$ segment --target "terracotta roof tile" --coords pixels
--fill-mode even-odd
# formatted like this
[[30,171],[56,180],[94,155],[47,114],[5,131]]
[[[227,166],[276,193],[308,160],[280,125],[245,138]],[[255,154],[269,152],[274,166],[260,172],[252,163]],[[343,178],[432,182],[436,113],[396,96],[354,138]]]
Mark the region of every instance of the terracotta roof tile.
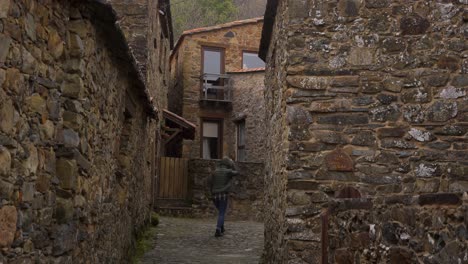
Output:
[[221,29],[233,27],[246,24],[252,23],[256,23],[262,21],[263,21],[263,17],[256,17],[258,18],[254,18],[248,19],[235,21],[223,24],[207,27],[197,28],[189,30],[183,32],[182,35],[187,35],[204,32]]
[[230,73],[241,73],[256,72],[265,71],[265,67],[261,67],[259,68],[255,68],[243,69],[231,71],[228,72]]

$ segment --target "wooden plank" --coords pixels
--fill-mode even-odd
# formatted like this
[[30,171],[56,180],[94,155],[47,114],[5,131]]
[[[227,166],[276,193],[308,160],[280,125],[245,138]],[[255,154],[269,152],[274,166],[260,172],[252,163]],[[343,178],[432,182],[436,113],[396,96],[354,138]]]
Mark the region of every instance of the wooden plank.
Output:
[[174,198],[180,198],[180,183],[181,185],[180,178],[180,174],[179,176],[180,170],[180,164],[179,160],[181,159],[174,159],[175,163],[174,170]]
[[164,193],[164,186],[165,178],[164,180],[165,174],[165,161],[163,157],[161,157],[160,160],[159,180],[158,197],[161,198],[163,197]]
[[184,199],[186,199],[186,201],[189,197],[189,180],[190,182],[188,171],[188,159],[183,159],[184,169],[184,175],[183,173],[184,181]]
[[169,198],[174,198],[175,192],[174,180],[175,178],[175,160],[174,158],[170,158],[170,180],[168,181],[169,183]]
[[166,156],[165,160],[166,164],[165,177],[165,196],[163,197],[168,198],[170,194],[169,192],[170,192],[169,186],[170,188],[170,179],[171,171],[170,162],[170,158],[167,158]]

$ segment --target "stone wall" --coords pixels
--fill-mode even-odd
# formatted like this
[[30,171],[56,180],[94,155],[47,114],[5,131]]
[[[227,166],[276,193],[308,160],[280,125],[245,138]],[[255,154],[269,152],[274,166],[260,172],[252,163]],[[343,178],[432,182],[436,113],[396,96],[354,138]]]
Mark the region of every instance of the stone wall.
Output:
[[466,1],[414,1],[384,0],[304,1],[286,0],[279,3],[267,60],[266,91],[269,138],[268,149],[277,149],[268,155],[266,167],[266,203],[280,206],[267,207],[266,220],[266,262],[279,263],[282,256],[292,263],[430,263],[464,263],[467,257],[467,226],[468,156],[466,136],[468,129],[467,79],[468,73],[466,54],[467,20]]
[[[233,179],[232,191],[232,195],[229,201],[227,215],[228,219],[247,220],[253,220],[262,221],[263,217],[263,186],[264,188],[263,178],[264,166],[260,163],[251,163],[239,162],[236,165],[240,174]],[[202,217],[212,216],[216,215],[216,210],[210,198],[210,191],[208,183],[218,161],[212,160],[195,159],[189,161],[189,177],[192,182],[192,205],[195,216]]]
[[245,121],[245,161],[259,163],[264,162],[267,151],[265,143],[266,139],[264,91],[264,71],[255,71],[257,72],[230,73],[232,79],[233,93],[232,112],[230,118],[226,120],[226,124],[228,131],[228,137],[226,139],[229,157],[237,157],[237,123],[242,120]]
[[155,115],[145,89],[144,82],[137,70],[123,35],[115,25],[116,18],[110,6],[97,1],[28,1],[6,0],[0,2],[1,31],[0,36],[0,178],[0,263],[126,263],[136,233],[149,218],[151,199],[151,174],[155,140],[156,123],[149,118]]
[[[210,30],[195,30],[184,33],[170,57],[171,65],[173,65],[171,75],[173,77],[169,94],[172,98],[171,104],[175,112],[194,124],[201,129],[201,118],[211,117],[224,120],[223,134],[224,138],[228,138],[232,135],[228,134],[230,122],[231,112],[230,105],[224,105],[200,107],[201,83],[200,79],[202,74],[201,64],[202,62],[202,46],[225,48],[225,73],[242,69],[242,51],[257,51],[260,40],[262,24],[262,19],[252,19],[247,23],[243,22],[237,23],[233,22],[232,26],[215,26]],[[183,158],[200,158],[200,133],[196,133],[194,140],[184,140],[183,145]],[[231,147],[225,139],[223,146],[223,156],[228,155]],[[183,105],[178,104],[177,100],[183,103]]]

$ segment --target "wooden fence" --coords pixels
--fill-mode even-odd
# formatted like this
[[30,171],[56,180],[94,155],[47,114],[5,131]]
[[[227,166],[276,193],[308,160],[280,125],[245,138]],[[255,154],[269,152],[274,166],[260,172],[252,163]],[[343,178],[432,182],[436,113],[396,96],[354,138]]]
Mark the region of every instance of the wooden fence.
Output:
[[188,179],[188,159],[167,157],[160,157],[160,174],[158,193],[158,198],[163,199],[177,199],[186,200],[188,197],[188,190],[189,186]]

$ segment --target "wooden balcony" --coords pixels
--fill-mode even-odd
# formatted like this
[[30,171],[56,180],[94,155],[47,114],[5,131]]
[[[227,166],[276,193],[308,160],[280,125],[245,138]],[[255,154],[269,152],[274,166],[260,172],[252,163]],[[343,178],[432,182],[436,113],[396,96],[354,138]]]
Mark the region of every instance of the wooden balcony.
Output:
[[201,77],[202,84],[201,89],[201,101],[207,102],[232,103],[232,97],[233,93],[232,88],[232,80],[228,74],[203,74]]

